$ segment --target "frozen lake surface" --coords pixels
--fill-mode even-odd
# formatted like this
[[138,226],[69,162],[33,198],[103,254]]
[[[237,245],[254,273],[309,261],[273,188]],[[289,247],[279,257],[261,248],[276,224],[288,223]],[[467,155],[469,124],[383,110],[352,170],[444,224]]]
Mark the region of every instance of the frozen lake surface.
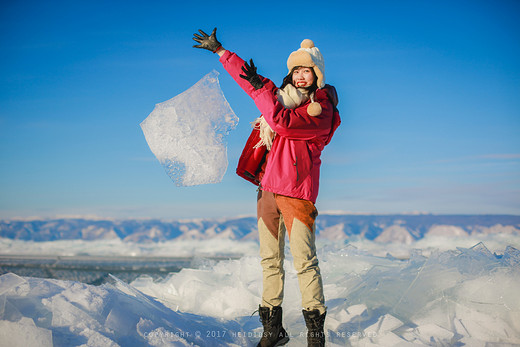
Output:
[[[169,253],[190,258],[190,266],[164,275],[144,274],[127,281],[108,276],[103,284],[97,286],[75,281],[29,277],[8,273],[0,276],[0,339],[8,346],[192,346],[255,346],[262,331],[256,311],[261,295],[261,274],[257,244],[243,241],[215,240],[145,244],[126,244],[119,241],[102,241],[41,244],[14,240],[1,240],[13,253],[25,249],[28,254],[38,249],[69,256],[87,254],[109,260],[108,254],[123,256],[133,253],[136,259],[154,254],[158,259]],[[320,242],[319,256],[324,282],[328,311],[326,325],[328,346],[411,346],[424,345],[483,346],[487,344],[520,345],[520,258],[517,235],[487,235],[483,244],[470,237],[426,238],[412,244],[380,243],[364,240],[349,242]],[[305,329],[300,306],[300,296],[295,272],[289,256],[285,261],[286,283],[284,307],[284,324],[291,336],[288,346],[305,346]],[[210,259],[211,255],[220,257],[227,252],[238,256],[233,259]],[[118,266],[135,265],[131,256]]]
[[[157,280],[165,278],[170,273],[178,272],[184,268],[197,267],[200,262],[199,258],[191,257],[156,257],[148,256],[144,257],[132,256],[93,256],[89,255],[75,256],[29,255],[0,255],[0,275],[11,272],[21,276],[48,278],[79,281],[87,284],[100,285],[110,280],[109,273],[126,282],[130,282],[145,274]],[[207,260],[221,260],[221,257],[211,257]]]

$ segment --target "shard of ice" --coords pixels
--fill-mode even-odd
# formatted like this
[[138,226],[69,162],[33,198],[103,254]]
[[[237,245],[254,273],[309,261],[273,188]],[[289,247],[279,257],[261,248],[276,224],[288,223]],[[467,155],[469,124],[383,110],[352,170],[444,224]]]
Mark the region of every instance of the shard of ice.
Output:
[[221,182],[227,168],[227,151],[225,138],[231,130],[237,126],[238,119],[225,98],[219,84],[217,71],[213,70],[189,89],[167,101],[157,104],[152,112],[140,125],[151,150],[177,186],[188,186]]

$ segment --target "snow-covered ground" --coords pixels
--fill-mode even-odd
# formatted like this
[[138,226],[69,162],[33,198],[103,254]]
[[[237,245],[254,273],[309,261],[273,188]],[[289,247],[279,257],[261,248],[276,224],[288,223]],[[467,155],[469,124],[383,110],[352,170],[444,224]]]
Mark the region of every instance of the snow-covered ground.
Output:
[[[255,242],[220,240],[190,241],[172,241],[143,244],[126,243],[121,240],[36,242],[1,239],[0,247],[14,254],[69,254],[157,256],[201,256],[213,254],[241,254],[240,259],[217,261],[201,260],[196,268],[184,269],[161,280],[143,276],[128,284],[115,278],[108,284],[93,287],[79,282],[23,277],[12,274],[0,275],[0,345],[4,346],[191,346],[255,346],[262,330],[256,312],[261,293],[261,270]],[[484,346],[488,343],[520,345],[520,239],[518,235],[491,234],[479,239],[469,236],[451,237],[431,236],[412,243],[384,243],[365,240],[346,242],[319,241],[319,257],[324,281],[328,310],[326,325],[328,346],[457,345]],[[300,296],[295,272],[288,255],[284,309],[284,324],[291,336],[288,346],[305,346],[305,329],[300,306]]]

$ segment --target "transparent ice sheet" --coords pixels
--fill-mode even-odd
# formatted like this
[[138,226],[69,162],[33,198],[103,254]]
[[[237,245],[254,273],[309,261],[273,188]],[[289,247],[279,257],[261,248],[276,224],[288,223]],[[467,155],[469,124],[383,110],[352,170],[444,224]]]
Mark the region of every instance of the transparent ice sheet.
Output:
[[222,180],[228,166],[226,143],[225,139],[228,134],[238,123],[238,119],[225,98],[219,84],[217,71],[213,70],[189,89],[167,101],[157,104],[152,112],[140,125],[150,148],[168,174],[177,186],[190,186],[203,184],[218,183]]

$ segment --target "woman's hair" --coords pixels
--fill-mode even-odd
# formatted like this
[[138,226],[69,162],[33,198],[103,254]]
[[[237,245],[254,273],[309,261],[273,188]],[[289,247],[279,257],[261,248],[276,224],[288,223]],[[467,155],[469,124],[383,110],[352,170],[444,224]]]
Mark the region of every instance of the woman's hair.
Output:
[[[288,85],[288,84],[292,84],[293,76],[294,71],[303,66],[294,66],[287,76],[284,77],[282,84],[279,89],[281,89]],[[313,68],[311,68],[314,78],[313,84],[307,88],[311,94],[312,93],[318,89],[317,80],[318,79],[316,73],[315,73]]]

